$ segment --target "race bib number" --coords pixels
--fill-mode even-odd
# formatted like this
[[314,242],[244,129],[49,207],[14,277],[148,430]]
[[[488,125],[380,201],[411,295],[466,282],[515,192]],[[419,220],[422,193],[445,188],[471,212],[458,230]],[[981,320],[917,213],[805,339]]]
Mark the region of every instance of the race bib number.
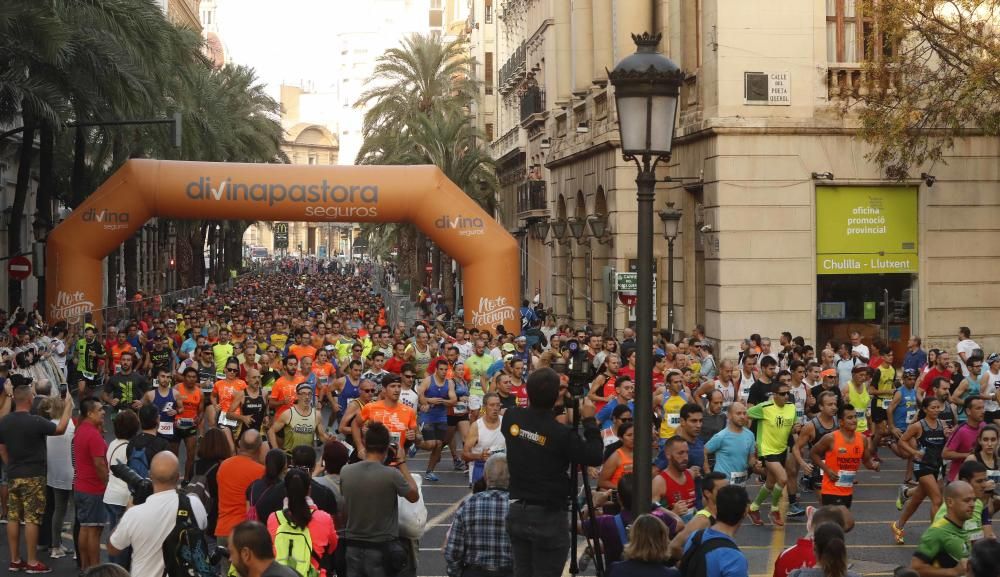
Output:
[[400,446],[401,434],[398,432],[390,432],[390,445],[394,445],[398,447]]
[[476,396],[474,395],[469,397],[469,409],[475,411],[481,409],[482,405],[482,397]]
[[836,487],[844,488],[848,488],[853,487],[854,482],[856,475],[856,471],[838,471],[838,479],[835,483]]
[[917,415],[917,411],[912,409],[906,411],[906,423],[908,424],[912,424],[915,420]]
[[169,421],[165,422],[161,421],[158,427],[158,434],[166,436],[172,436],[174,433],[174,423]]
[[806,420],[805,415],[804,409],[796,408],[796,424],[804,424]]
[[891,401],[891,399],[882,398],[880,401],[881,408],[886,409],[888,409],[890,405]]
[[748,476],[747,472],[734,472],[730,473],[730,484],[738,486],[745,486]]
[[745,404],[748,402],[749,394],[749,388],[746,388],[741,391],[739,396],[740,400],[741,403]]
[[984,532],[982,528],[975,519],[968,519],[964,524],[963,528],[966,532],[968,540],[971,542],[975,542],[984,538]]
[[83,370],[82,375],[89,380],[93,380],[97,377],[96,373],[92,373],[84,371]]
[[177,427],[181,429],[188,429],[194,427],[194,420],[187,418],[183,418],[178,421]]
[[679,413],[667,413],[667,423],[669,427],[675,429],[679,427],[681,423],[681,418]]
[[994,482],[1000,488],[1000,470],[987,470],[987,479]]
[[865,416],[859,416],[857,419],[857,426],[859,430],[862,429],[866,429],[867,427],[867,417]]
[[454,406],[453,413],[456,415],[462,415],[468,413],[468,403],[460,401]]
[[615,433],[613,428],[609,427],[601,430],[602,440],[604,446],[608,446],[619,440]]
[[235,420],[227,418],[226,413],[220,413],[218,421],[219,425],[227,427],[234,428],[238,426],[238,422]]

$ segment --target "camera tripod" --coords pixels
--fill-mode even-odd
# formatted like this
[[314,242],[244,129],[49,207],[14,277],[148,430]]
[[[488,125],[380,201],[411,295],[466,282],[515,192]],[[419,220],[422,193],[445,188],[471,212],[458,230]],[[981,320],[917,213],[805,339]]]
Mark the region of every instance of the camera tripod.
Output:
[[[576,530],[576,523],[581,520],[581,504],[577,496],[578,488],[582,479],[584,499],[590,513],[590,521],[588,530],[584,532],[584,536],[593,553],[595,572],[598,577],[603,577],[605,573],[604,558],[597,526],[597,510],[594,505],[593,496],[589,481],[586,465],[572,462],[571,467],[569,493],[571,497],[572,507],[572,517],[570,526],[571,550],[569,573],[575,576],[580,572],[578,560],[578,542]],[[580,424],[581,419],[579,409],[581,397],[574,395],[567,398],[567,408],[572,411],[573,429],[574,434],[579,434]]]

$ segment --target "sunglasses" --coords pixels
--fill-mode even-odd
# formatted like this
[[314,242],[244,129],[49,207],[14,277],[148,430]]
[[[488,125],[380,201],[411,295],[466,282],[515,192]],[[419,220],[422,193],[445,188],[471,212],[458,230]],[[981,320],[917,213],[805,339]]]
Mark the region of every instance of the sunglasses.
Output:
[[372,394],[376,391],[375,390],[374,388],[364,388],[359,390],[363,391],[361,392]]
[[622,424],[629,423],[633,422],[633,419],[631,418],[621,418],[620,421]]
[[238,368],[228,367],[225,370],[228,372],[238,372],[239,370]]
[[403,374],[402,376],[409,379],[412,379],[416,376],[413,374]]

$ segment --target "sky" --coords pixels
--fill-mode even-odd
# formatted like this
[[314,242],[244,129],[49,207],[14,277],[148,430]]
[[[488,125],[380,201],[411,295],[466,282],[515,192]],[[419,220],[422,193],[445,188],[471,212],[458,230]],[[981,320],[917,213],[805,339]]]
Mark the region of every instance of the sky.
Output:
[[332,84],[335,79],[334,47],[336,36],[344,22],[355,18],[356,7],[366,0],[219,0],[218,21],[223,42],[233,62],[254,67],[260,78],[268,84],[270,95],[277,97],[281,83],[298,84],[312,81],[317,91]]

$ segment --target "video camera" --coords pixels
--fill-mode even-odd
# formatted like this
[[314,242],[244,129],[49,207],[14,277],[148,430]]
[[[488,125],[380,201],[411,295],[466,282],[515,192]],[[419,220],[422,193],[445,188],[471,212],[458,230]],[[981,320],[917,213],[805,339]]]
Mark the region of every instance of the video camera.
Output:
[[150,479],[142,477],[126,464],[122,463],[117,463],[110,466],[110,471],[128,486],[132,498],[133,504],[138,505],[144,503],[149,496],[153,494],[153,486]]
[[585,395],[592,375],[590,359],[587,352],[576,339],[570,339],[565,342],[565,347],[569,354],[566,372],[569,379],[569,389],[571,394],[575,397],[581,397]]

